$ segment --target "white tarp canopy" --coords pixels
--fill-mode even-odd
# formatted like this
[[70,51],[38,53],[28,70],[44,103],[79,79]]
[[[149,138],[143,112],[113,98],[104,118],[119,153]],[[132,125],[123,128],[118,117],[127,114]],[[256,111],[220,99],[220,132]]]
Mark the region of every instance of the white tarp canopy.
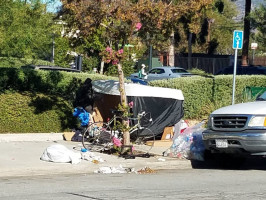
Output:
[[[155,87],[144,85],[133,83],[125,83],[125,91],[127,96],[152,97],[168,98],[180,100],[184,100],[184,97],[182,91],[177,89],[165,88],[159,87]],[[118,81],[110,80],[101,80],[97,81],[92,81],[93,90],[100,93],[112,95],[120,95],[119,89],[119,85],[120,85]]]

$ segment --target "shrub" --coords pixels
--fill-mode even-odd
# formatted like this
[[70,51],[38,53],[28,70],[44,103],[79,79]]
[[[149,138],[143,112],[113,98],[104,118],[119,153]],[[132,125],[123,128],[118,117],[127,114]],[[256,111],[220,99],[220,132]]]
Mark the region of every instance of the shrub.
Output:
[[[0,68],[0,72],[2,76],[0,76],[0,92],[6,90],[25,91],[40,92],[48,94],[54,94],[61,95],[65,97],[69,96],[69,94],[75,92],[84,81],[88,78],[94,80],[107,79],[111,78],[103,75],[95,74],[80,73],[64,72],[57,71],[37,70],[28,69],[10,68]],[[110,79],[118,79],[114,77]]]
[[[185,99],[184,102],[185,118],[194,119],[200,119],[207,118],[210,113],[215,110],[219,108],[224,106],[231,105],[232,100],[233,75],[221,75],[221,76],[209,77],[191,77],[171,79],[167,80],[153,81],[149,83],[149,85],[161,87],[165,87],[178,89],[182,90]],[[247,86],[256,87],[266,87],[266,76],[256,75],[251,76],[237,76],[236,78],[235,99],[235,103],[239,103],[243,102],[250,101],[253,99],[247,99],[244,94],[244,90]]]
[[62,98],[54,95],[46,95],[39,93],[34,94],[28,92],[18,93],[8,92],[0,94],[0,102],[1,106],[0,113],[0,133],[32,133],[43,132],[47,133],[52,132],[58,132],[67,131],[77,126],[77,121],[72,115],[73,108],[69,103]]
[[[213,100],[216,106],[216,107],[220,107],[224,106],[231,105],[232,101],[233,76],[231,75],[219,75],[221,76],[216,76],[214,80],[214,95]],[[243,75],[239,76],[236,76],[235,95],[235,103],[240,103],[248,101],[250,101],[250,99],[246,99],[244,94],[244,90],[247,86],[254,87],[266,87],[266,76],[260,75]]]
[[[40,132],[59,132],[73,128],[76,126],[76,121],[72,118],[73,104],[76,94],[76,92],[84,81],[88,78],[93,80],[110,79],[109,77],[103,75],[95,74],[77,73],[53,71],[34,70],[30,69],[8,68],[0,68],[0,72],[2,76],[0,76],[0,103],[1,107],[0,112],[0,132],[5,133],[9,132],[13,133]],[[114,80],[118,78],[110,78]]]
[[[48,71],[27,69],[11,68],[0,68],[0,101],[1,105],[0,114],[0,132],[52,132],[60,132],[74,127],[76,123],[72,116],[73,104],[75,98],[76,92],[84,81],[88,78],[95,80],[109,79],[118,80],[118,78],[95,74]],[[148,85],[178,89],[182,90],[184,97],[184,102],[185,118],[190,119],[197,119],[201,120],[205,118],[214,110],[223,106],[230,105],[232,100],[232,90],[233,76],[229,75],[223,75],[212,77],[202,77],[198,76],[192,77],[185,77],[166,80],[151,81]],[[255,87],[266,87],[266,76],[236,76],[235,102],[238,103],[248,101],[243,94],[244,89],[248,86]]]
[[41,60],[35,59],[18,58],[8,57],[0,57],[0,68],[3,67],[9,67],[14,68],[14,67],[18,68],[22,66],[31,64],[38,65],[48,65],[53,66],[54,64],[48,61]]
[[197,68],[193,68],[190,70],[188,70],[190,73],[199,75],[204,76],[212,76],[212,74],[210,73],[208,73],[203,70]]

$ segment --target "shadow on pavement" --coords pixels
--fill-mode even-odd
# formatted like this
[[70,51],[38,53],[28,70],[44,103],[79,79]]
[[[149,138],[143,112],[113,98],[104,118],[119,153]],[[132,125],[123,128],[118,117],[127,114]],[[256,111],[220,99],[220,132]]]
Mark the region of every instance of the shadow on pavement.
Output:
[[191,160],[191,164],[192,168],[197,169],[217,169],[236,170],[266,170],[266,157],[257,157],[253,156],[255,157],[242,158],[236,157],[217,157],[219,158],[208,159],[205,161]]

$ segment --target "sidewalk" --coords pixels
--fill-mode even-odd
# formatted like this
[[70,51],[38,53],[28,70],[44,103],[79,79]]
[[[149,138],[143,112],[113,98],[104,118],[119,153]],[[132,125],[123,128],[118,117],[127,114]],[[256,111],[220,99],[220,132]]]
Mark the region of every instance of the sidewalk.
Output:
[[50,133],[52,134],[0,134],[0,170],[1,172],[0,177],[15,176],[49,175],[54,174],[70,174],[89,173],[93,173],[101,167],[111,167],[118,168],[120,165],[124,168],[133,168],[137,171],[146,167],[147,167],[153,170],[170,169],[191,169],[190,161],[186,160],[182,160],[175,158],[163,157],[162,153],[168,148],[164,147],[153,147],[151,151],[155,156],[148,158],[137,157],[134,159],[127,159],[112,155],[94,152],[94,154],[101,157],[101,158],[106,161],[96,164],[90,161],[84,160],[77,164],[48,162],[40,160],[40,158],[46,148],[54,144],[61,144],[65,146],[70,150],[77,152],[81,147],[81,143],[79,142],[64,141],[62,134]]

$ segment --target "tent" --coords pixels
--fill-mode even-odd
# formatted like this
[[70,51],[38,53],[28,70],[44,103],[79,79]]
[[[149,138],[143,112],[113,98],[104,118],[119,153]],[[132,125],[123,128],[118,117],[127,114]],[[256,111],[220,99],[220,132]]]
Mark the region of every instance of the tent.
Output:
[[[132,114],[135,118],[139,112],[145,111],[146,113],[150,113],[153,120],[152,124],[148,125],[148,128],[156,135],[162,134],[164,128],[168,126],[172,126],[181,120],[184,114],[183,107],[184,96],[181,90],[167,88],[157,87],[132,83],[125,83],[125,90],[128,102],[133,102]],[[99,110],[102,116],[104,121],[112,117],[111,109],[116,109],[120,101],[119,82],[111,80],[99,80],[92,82],[92,87],[94,94],[94,104]]]

